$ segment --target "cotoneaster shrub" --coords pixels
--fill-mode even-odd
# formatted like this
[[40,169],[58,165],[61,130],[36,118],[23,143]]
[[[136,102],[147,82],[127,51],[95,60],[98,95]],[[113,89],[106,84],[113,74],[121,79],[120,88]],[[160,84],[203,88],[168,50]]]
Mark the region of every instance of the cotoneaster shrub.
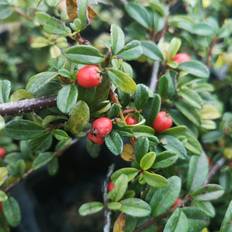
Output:
[[[3,77],[0,81],[0,126],[1,130],[0,167],[0,200],[1,204],[0,223],[0,231],[5,232],[20,224],[21,218],[19,204],[11,195],[11,188],[22,179],[43,166],[47,166],[49,174],[54,175],[58,170],[58,157],[70,146],[84,137],[89,155],[96,157],[104,144],[112,154],[127,162],[127,166],[117,170],[111,166],[103,187],[103,201],[85,202],[79,209],[79,214],[85,216],[104,211],[105,219],[104,231],[125,232],[153,231],[176,232],[201,232],[213,231],[228,232],[232,231],[232,210],[231,195],[232,191],[231,166],[232,153],[231,72],[231,20],[229,16],[232,2],[203,0],[187,1],[169,1],[147,0],[110,2],[94,0],[69,0],[65,1],[53,0],[36,1],[0,0],[0,13],[1,25],[17,21],[23,29],[18,28],[19,38],[27,36],[23,41],[31,50],[37,59],[43,59],[42,65],[31,65],[22,69],[23,78],[19,79],[17,64],[26,64],[31,56],[21,57],[3,44],[0,51],[6,59],[0,59],[0,67],[4,66]],[[13,83],[7,78],[6,73],[15,77]],[[91,30],[96,37],[88,36]],[[15,42],[16,48],[22,45]],[[21,60],[14,59],[19,56]]]

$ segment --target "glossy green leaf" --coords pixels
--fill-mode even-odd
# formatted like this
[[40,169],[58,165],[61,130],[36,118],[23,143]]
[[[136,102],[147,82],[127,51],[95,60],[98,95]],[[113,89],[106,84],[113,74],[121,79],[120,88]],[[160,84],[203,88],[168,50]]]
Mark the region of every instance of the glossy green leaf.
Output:
[[179,177],[175,176],[168,178],[168,185],[164,188],[156,190],[153,190],[152,199],[151,197],[150,205],[152,209],[152,214],[155,218],[156,217],[166,212],[174,203],[179,196],[181,189],[181,180]]
[[138,84],[137,87],[134,98],[136,108],[138,109],[142,109],[145,105],[149,98],[149,91],[148,87],[142,84]]
[[112,181],[115,181],[119,176],[123,174],[127,175],[128,179],[128,181],[130,181],[134,179],[137,175],[139,172],[139,170],[135,168],[122,168],[118,170],[113,173],[111,177]]
[[7,123],[6,126],[5,130],[7,135],[8,136],[14,139],[23,140],[31,139],[34,138],[38,137],[43,134],[44,130],[42,127],[35,123],[31,121],[22,119],[16,119]]
[[220,228],[220,232],[230,232],[232,230],[232,226],[231,222],[232,218],[232,201],[230,202],[224,217],[222,224]]
[[77,103],[72,109],[70,113],[70,117],[68,121],[67,120],[67,125],[70,130],[73,134],[79,134],[87,125],[89,121],[90,117],[90,111],[88,105],[83,101],[78,101]]
[[140,161],[143,156],[143,155],[147,153],[149,149],[149,142],[148,138],[144,137],[139,137],[141,138],[137,140],[135,144],[135,153],[136,159],[139,163]]
[[8,101],[9,99],[9,97],[11,89],[11,82],[7,80],[0,80],[0,103],[4,103]]
[[98,49],[90,45],[77,45],[72,47],[71,47],[66,50],[65,55],[69,60],[75,63],[84,64],[98,64],[102,62],[103,62],[104,58],[102,54],[100,53]]
[[136,84],[132,78],[126,73],[123,72],[119,70],[113,69],[109,69],[107,73],[108,73],[109,78],[110,78],[114,85],[122,91],[129,94],[133,94],[136,90]]
[[165,151],[160,153],[157,155],[156,161],[153,166],[153,168],[157,169],[158,168],[166,168],[172,165],[177,161],[178,157],[178,156],[175,152],[169,151]]
[[121,200],[124,195],[126,192],[128,184],[128,179],[127,175],[123,174],[121,174],[114,182],[115,187],[114,187],[112,191],[108,193],[108,197],[113,201],[117,201]]
[[6,219],[10,226],[15,227],[20,223],[21,219],[21,214],[20,209],[18,203],[13,197],[9,197],[6,201],[3,202],[3,212]]
[[180,67],[178,68],[188,73],[193,75],[194,76],[204,78],[208,78],[209,76],[209,71],[207,67],[202,63],[198,61],[188,61],[190,62],[185,62],[181,63],[178,67]]
[[122,204],[121,209],[122,212],[128,215],[135,217],[144,217],[150,215],[151,211],[149,204],[142,200],[138,198],[128,198],[120,202]]
[[148,152],[150,153],[146,153],[142,158],[140,161],[140,166],[143,170],[147,170],[151,168],[155,161],[156,157],[156,153],[154,152]]
[[163,60],[163,55],[159,48],[158,47],[154,42],[150,41],[141,41],[141,43],[143,50],[143,55],[152,60],[157,61]]
[[144,173],[143,177],[145,182],[149,185],[155,188],[162,188],[167,186],[168,182],[168,180],[162,176],[157,174],[146,171],[144,171]]
[[125,37],[124,33],[120,27],[114,24],[112,25],[111,26],[111,44],[113,53],[116,54],[121,50],[122,50],[125,44]]
[[211,202],[205,201],[193,201],[193,206],[196,207],[202,211],[208,216],[213,218],[214,216],[215,218],[215,209]]
[[53,153],[49,152],[43,152],[45,153],[40,153],[35,159],[32,164],[32,169],[35,170],[36,170],[44,166],[53,159],[54,156]]
[[165,232],[188,232],[189,227],[188,222],[188,220],[186,216],[182,211],[181,209],[176,209],[168,220],[165,226],[164,231]]
[[122,153],[123,147],[123,141],[119,133],[115,131],[112,131],[110,134],[105,137],[105,143],[108,148],[114,155],[118,155]]
[[88,4],[89,0],[80,0],[82,1],[78,1],[77,4],[77,10],[78,18],[80,19],[81,23],[81,27],[82,29],[86,27],[88,23]]
[[86,203],[82,205],[79,209],[79,213],[82,217],[83,216],[94,214],[102,210],[104,206],[103,205],[101,202],[89,202],[91,203]]
[[141,42],[136,40],[134,40],[132,41],[125,45],[125,46],[118,54],[119,57],[125,60],[131,61],[129,60],[135,60],[139,58],[143,53],[143,49],[141,45]]
[[203,153],[199,157],[195,156],[192,156],[190,160],[188,173],[187,182],[188,189],[192,190],[193,191],[197,189],[202,186],[205,182],[207,178],[208,174],[208,168],[209,170],[208,164],[208,160],[205,154]]
[[175,56],[179,49],[180,49],[181,45],[181,39],[177,38],[173,38],[170,43],[168,48],[168,52],[169,58],[170,59]]
[[205,23],[197,23],[199,24],[195,24],[193,27],[192,33],[195,34],[202,36],[211,36],[215,33],[214,32],[213,28],[209,25]]
[[60,111],[64,113],[69,113],[72,108],[76,103],[78,95],[77,87],[74,85],[66,85],[58,92],[57,101],[57,106]]
[[58,74],[57,72],[53,72],[47,71],[49,72],[43,72],[35,75],[30,78],[28,84],[27,82],[26,90],[34,94],[35,94],[41,90],[45,87],[53,80],[58,76]]

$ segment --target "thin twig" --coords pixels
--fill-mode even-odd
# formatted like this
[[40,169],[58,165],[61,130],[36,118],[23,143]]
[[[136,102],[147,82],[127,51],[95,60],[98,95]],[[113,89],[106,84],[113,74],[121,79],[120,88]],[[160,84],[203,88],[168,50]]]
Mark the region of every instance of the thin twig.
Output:
[[103,189],[103,199],[105,208],[104,213],[105,222],[104,225],[103,232],[110,232],[111,222],[111,212],[108,208],[107,205],[108,201],[107,190],[107,186],[110,179],[110,177],[112,174],[114,170],[115,166],[113,163],[109,168],[107,174],[106,178],[104,182]]
[[209,184],[212,179],[223,166],[225,164],[226,160],[223,158],[222,158],[218,160],[213,166],[210,170],[208,176],[206,183],[207,184],[208,182]]
[[[5,187],[7,188],[4,189],[5,192],[11,191],[10,190],[13,188],[19,183],[26,178],[33,172],[35,171],[32,168],[30,169],[26,172],[19,178],[15,179],[15,181],[9,185]],[[54,153],[54,156],[58,157],[62,155],[68,148],[77,142],[77,139],[73,139],[71,143],[67,145],[64,149],[58,150]]]
[[141,232],[148,228],[155,223],[154,218],[151,218],[146,221],[140,226],[133,231],[135,232]]
[[158,79],[158,73],[160,65],[160,62],[158,61],[156,61],[153,66],[152,71],[151,78],[149,86],[153,93],[155,91]]
[[17,101],[16,102],[4,103],[0,104],[0,115],[5,116],[10,115],[14,115],[21,114],[27,112],[37,111],[45,108],[52,107],[56,105],[56,97],[54,96],[52,97],[46,97],[30,99]]

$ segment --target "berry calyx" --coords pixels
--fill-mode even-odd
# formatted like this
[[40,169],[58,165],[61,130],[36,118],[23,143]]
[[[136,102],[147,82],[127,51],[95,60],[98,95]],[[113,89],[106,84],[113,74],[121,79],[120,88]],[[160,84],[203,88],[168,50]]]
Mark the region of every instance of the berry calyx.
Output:
[[95,65],[85,65],[84,67],[80,68],[76,75],[76,80],[78,84],[82,87],[86,88],[90,88],[98,86],[101,82],[102,78],[101,76],[99,67]]
[[92,128],[91,132],[95,135],[103,138],[104,137],[108,135],[112,130],[113,127],[111,119],[110,119],[106,117],[101,117],[97,119],[92,123]]
[[95,135],[90,132],[89,132],[87,136],[87,138],[91,141],[96,144],[102,145],[104,143],[104,139],[102,137],[98,136]]
[[179,53],[175,55],[172,59],[173,61],[179,64],[185,62],[191,61],[191,57],[186,53]]
[[6,154],[6,152],[5,148],[1,147],[0,148],[0,158],[4,158]]
[[135,117],[129,116],[127,118],[126,116],[125,122],[126,120],[126,124],[131,125],[137,124],[138,123],[137,119],[133,118]]
[[157,115],[158,116],[154,119],[153,124],[153,128],[154,128],[156,132],[160,133],[168,129],[172,126],[173,122],[172,117],[164,111],[160,111]]
[[109,193],[110,192],[115,188],[115,184],[113,182],[109,182],[107,185],[107,189]]

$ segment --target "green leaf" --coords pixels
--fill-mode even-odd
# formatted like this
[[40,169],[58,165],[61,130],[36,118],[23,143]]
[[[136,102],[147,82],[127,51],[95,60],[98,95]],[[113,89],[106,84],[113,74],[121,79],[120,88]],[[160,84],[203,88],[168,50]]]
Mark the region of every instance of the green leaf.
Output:
[[122,50],[125,44],[125,36],[121,28],[118,26],[114,24],[112,25],[111,26],[111,44],[113,53],[116,54],[121,50]]
[[59,164],[58,159],[59,158],[55,157],[50,161],[48,163],[48,167],[47,165],[49,175],[53,176],[57,174],[59,168]]
[[8,169],[5,167],[0,167],[0,186],[5,182],[8,176]]
[[185,207],[184,206],[183,211],[188,219],[189,228],[188,232],[191,232],[200,231],[205,227],[209,225],[209,218],[202,210],[195,207]]
[[72,109],[70,113],[70,117],[68,121],[67,120],[67,125],[69,129],[72,133],[77,135],[78,134],[86,127],[89,121],[90,117],[90,111],[88,105],[83,101],[78,101],[77,103]]
[[136,159],[139,163],[140,161],[143,156],[143,155],[147,153],[149,149],[149,141],[147,137],[142,137],[136,141],[135,148],[135,153]]
[[46,132],[47,133],[44,133],[37,137],[29,141],[29,144],[28,144],[32,152],[33,151],[38,151],[36,152],[40,151],[41,152],[46,150],[49,149],[52,143],[52,135]]
[[142,158],[140,161],[140,166],[143,170],[147,170],[151,168],[155,161],[156,157],[156,153],[154,152],[148,152],[150,153],[146,153]]
[[149,29],[151,25],[151,21],[150,18],[149,13],[146,9],[146,8],[138,4],[134,3],[128,3],[130,4],[126,4],[126,10],[127,12],[134,20],[147,29]]
[[5,128],[5,122],[4,118],[0,115],[0,131]]
[[123,147],[123,142],[121,137],[118,132],[114,131],[113,130],[110,134],[105,137],[105,143],[108,148],[114,155],[118,155],[122,153]]
[[164,213],[174,204],[180,193],[181,189],[181,180],[179,177],[175,176],[168,178],[168,185],[164,188],[156,190],[153,190],[152,199],[151,197],[150,205],[152,209],[152,216],[155,217],[156,217]]
[[142,109],[145,105],[149,98],[149,91],[148,87],[142,84],[138,84],[137,87],[134,98],[136,108],[138,109]]
[[101,202],[89,202],[91,203],[86,203],[82,205],[79,209],[79,213],[82,217],[83,216],[94,214],[102,210],[104,206],[103,205]]
[[232,217],[232,201],[230,202],[224,217],[222,224],[220,228],[220,232],[230,232],[232,229],[232,223],[231,225]]
[[66,50],[65,55],[68,59],[75,63],[82,64],[98,64],[104,61],[104,57],[103,56],[99,51],[98,49],[90,45],[78,45],[71,47]]
[[36,15],[36,19],[43,27],[44,31],[45,31],[48,33],[54,34],[61,35],[65,36],[69,34],[71,31],[69,28],[64,25],[64,23],[56,18],[49,15],[44,12],[37,12]]
[[205,201],[193,201],[193,206],[196,207],[202,211],[208,216],[213,218],[214,216],[215,218],[215,208],[213,206],[211,202]]
[[121,200],[124,195],[126,192],[128,185],[128,179],[127,175],[123,174],[121,174],[114,182],[115,187],[114,188],[112,191],[108,193],[108,197],[113,201],[117,201]]
[[202,36],[211,36],[215,33],[214,32],[213,28],[209,25],[205,23],[197,23],[199,24],[195,24],[193,27],[193,31],[192,29],[191,33]]
[[194,76],[204,78],[208,78],[209,76],[209,71],[207,67],[202,63],[198,61],[191,61],[187,62],[184,62],[178,65],[179,69],[193,75]]
[[0,103],[4,103],[8,101],[9,99],[9,97],[11,89],[11,82],[7,80],[0,80]]
[[6,219],[10,226],[15,227],[20,223],[21,219],[21,215],[19,206],[17,202],[13,197],[9,197],[6,201],[3,202],[3,212]]
[[158,47],[154,42],[150,41],[141,41],[141,43],[143,50],[143,55],[152,60],[157,61],[163,60],[163,55],[159,48]]
[[49,163],[54,157],[53,153],[49,152],[43,152],[45,153],[40,153],[35,159],[32,164],[32,169],[35,170],[36,170]]
[[121,203],[117,202],[112,202],[108,203],[107,207],[111,210],[120,210],[121,206]]
[[175,102],[176,108],[189,120],[197,126],[200,126],[200,117],[198,112],[191,106],[182,101],[177,101],[179,102]]
[[77,11],[78,17],[81,21],[81,25],[82,27],[80,28],[84,29],[88,24],[88,4],[89,0],[82,0],[80,1],[77,2],[78,6],[77,4],[78,13]]
[[143,49],[141,45],[141,42],[136,40],[134,40],[132,41],[127,44],[126,45],[117,55],[121,58],[125,60],[131,61],[129,60],[135,60],[140,57],[143,53]]
[[168,180],[162,176],[157,174],[146,171],[144,171],[144,173],[143,177],[145,182],[149,185],[155,188],[162,188],[167,186],[168,182]]
[[112,174],[111,178],[113,182],[121,175],[123,174],[127,175],[128,179],[128,181],[130,181],[134,179],[137,175],[139,172],[139,170],[135,168],[122,168],[116,171]]
[[109,69],[107,73],[108,73],[109,78],[110,78],[114,85],[122,91],[129,94],[133,94],[136,90],[136,84],[132,78],[126,73],[123,72],[119,70],[113,69]]
[[13,8],[9,3],[7,0],[1,0],[0,3],[0,19],[5,19],[9,17],[13,12]]
[[224,190],[223,189],[220,185],[212,184],[207,184],[191,193],[191,196],[195,199],[199,201],[208,201],[215,200],[222,196],[224,194]]
[[64,113],[69,113],[72,108],[76,103],[78,95],[77,87],[74,85],[66,85],[58,92],[57,101],[57,106],[60,111]]
[[178,38],[173,38],[170,43],[168,48],[168,52],[169,58],[170,59],[175,56],[179,49],[180,49],[182,41],[181,43],[181,40]]
[[6,126],[5,130],[7,135],[8,136],[14,139],[23,140],[25,140],[35,138],[43,134],[44,130],[42,127],[35,123],[31,121],[22,119],[16,119],[7,123]]
[[187,152],[182,142],[179,141],[176,137],[168,135],[166,135],[162,137],[161,142],[165,148],[169,151],[174,152],[177,154],[178,154],[179,158],[185,159],[187,156]]
[[144,125],[137,125],[133,127],[131,127],[132,134],[133,132],[134,137],[138,138],[143,137],[148,137],[154,139],[158,144],[158,140],[157,137],[154,136],[154,129],[148,126]]
[[8,198],[7,194],[1,190],[0,191],[0,202],[3,202],[7,200]]
[[178,156],[175,152],[169,151],[165,151],[160,153],[159,153],[156,158],[156,162],[154,163],[153,168],[157,169],[162,168],[166,168],[170,166],[176,162],[178,158]]
[[165,232],[188,232],[189,227],[188,222],[188,220],[184,213],[183,213],[181,209],[176,209],[168,220],[165,226],[164,231]]
[[208,168],[209,170],[208,164],[208,160],[205,154],[203,153],[199,157],[195,156],[192,156],[190,160],[188,173],[187,184],[189,190],[193,191],[197,189],[202,186],[205,182],[208,176]]
[[10,99],[11,102],[15,102],[19,100],[26,99],[34,98],[33,97],[33,95],[29,92],[24,89],[20,89],[16,90],[11,96]]
[[135,217],[144,217],[150,215],[151,211],[149,204],[142,200],[138,198],[129,198],[119,202],[123,205],[121,207],[121,211],[126,214]]
[[56,72],[44,72],[37,74],[33,76],[30,78],[28,84],[27,82],[26,90],[34,94],[35,94],[44,88],[44,87],[58,76],[58,73]]
[[161,104],[161,99],[159,95],[157,94],[155,94],[153,98],[150,98],[147,102],[147,103],[144,108],[145,109],[147,110],[144,111],[144,115],[146,119],[146,121],[148,125],[152,125],[154,120],[155,119],[157,115],[160,110]]

